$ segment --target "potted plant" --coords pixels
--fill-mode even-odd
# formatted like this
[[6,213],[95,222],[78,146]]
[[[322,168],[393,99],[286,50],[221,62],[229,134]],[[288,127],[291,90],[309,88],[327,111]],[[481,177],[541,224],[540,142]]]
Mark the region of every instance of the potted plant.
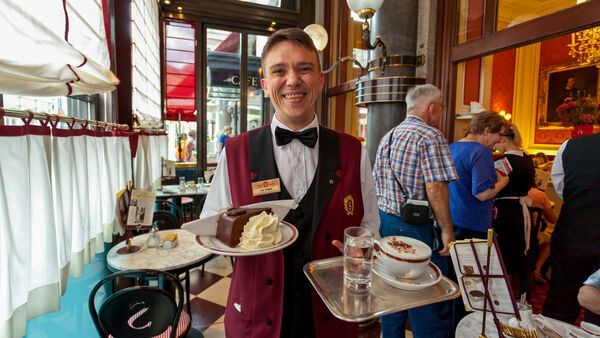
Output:
[[569,97],[565,98],[562,104],[557,107],[556,111],[561,120],[562,124],[566,126],[573,126],[572,138],[593,133],[593,124],[598,121],[599,107],[597,100],[588,96],[578,95],[575,97]]

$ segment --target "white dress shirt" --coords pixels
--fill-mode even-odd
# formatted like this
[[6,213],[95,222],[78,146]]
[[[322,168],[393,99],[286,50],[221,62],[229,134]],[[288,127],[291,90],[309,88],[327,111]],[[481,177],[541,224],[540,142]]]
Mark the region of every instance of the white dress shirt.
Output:
[[[275,160],[281,180],[293,199],[298,203],[302,200],[314,178],[318,162],[319,148],[319,142],[312,148],[306,146],[296,139],[285,145],[277,146],[274,140],[276,127],[291,130],[274,116],[270,127],[273,140],[273,150]],[[202,218],[218,213],[221,209],[232,206],[231,193],[229,183],[226,152],[222,152],[200,216]],[[371,229],[379,239],[379,218],[374,181],[371,171],[370,162],[366,147],[361,145],[361,166],[360,170],[361,182],[361,189],[364,211],[361,226]],[[311,123],[299,131],[314,127],[319,131],[316,115]]]
[[557,194],[563,200],[564,178],[565,174],[563,165],[562,160],[563,153],[568,141],[567,139],[559,148],[553,162],[553,165],[551,171],[551,177],[552,183]]

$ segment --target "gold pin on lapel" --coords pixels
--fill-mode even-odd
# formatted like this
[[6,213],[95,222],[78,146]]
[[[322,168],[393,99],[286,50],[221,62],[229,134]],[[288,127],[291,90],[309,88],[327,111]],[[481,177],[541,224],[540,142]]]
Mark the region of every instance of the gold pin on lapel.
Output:
[[353,215],[354,207],[354,200],[352,196],[350,195],[349,195],[345,197],[343,201],[344,205],[344,208],[348,216],[349,215]]

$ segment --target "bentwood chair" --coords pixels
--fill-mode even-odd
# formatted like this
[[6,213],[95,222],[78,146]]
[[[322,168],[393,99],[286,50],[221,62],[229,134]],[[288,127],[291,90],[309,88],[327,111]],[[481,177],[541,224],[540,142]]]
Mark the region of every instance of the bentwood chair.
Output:
[[183,216],[182,212],[178,206],[172,202],[168,200],[156,200],[156,204],[157,210],[167,211],[173,215],[177,218],[177,222],[180,226],[183,222]]
[[[126,270],[109,275],[95,285],[89,297],[89,310],[96,328],[102,337],[187,337],[192,330],[190,314],[183,310],[184,295],[183,287],[176,277],[168,273],[156,270],[141,269],[139,270]],[[129,277],[137,279],[137,285],[120,290],[109,296],[106,290],[110,290],[109,285],[118,277]],[[106,294],[97,311],[96,300],[101,298],[99,291],[104,285]],[[169,287],[174,287],[174,292]]]
[[163,210],[155,210],[153,216],[153,220],[152,224],[156,226],[160,230],[178,229],[181,227],[181,223],[179,221],[176,216],[167,211]]

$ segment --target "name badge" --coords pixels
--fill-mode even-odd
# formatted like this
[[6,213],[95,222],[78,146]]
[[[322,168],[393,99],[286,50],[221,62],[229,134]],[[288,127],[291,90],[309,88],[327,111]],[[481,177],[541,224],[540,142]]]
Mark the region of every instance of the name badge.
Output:
[[276,179],[264,180],[265,181],[252,182],[252,188],[253,196],[259,196],[273,193],[277,193],[281,191],[280,188],[280,182],[279,178],[274,178]]

